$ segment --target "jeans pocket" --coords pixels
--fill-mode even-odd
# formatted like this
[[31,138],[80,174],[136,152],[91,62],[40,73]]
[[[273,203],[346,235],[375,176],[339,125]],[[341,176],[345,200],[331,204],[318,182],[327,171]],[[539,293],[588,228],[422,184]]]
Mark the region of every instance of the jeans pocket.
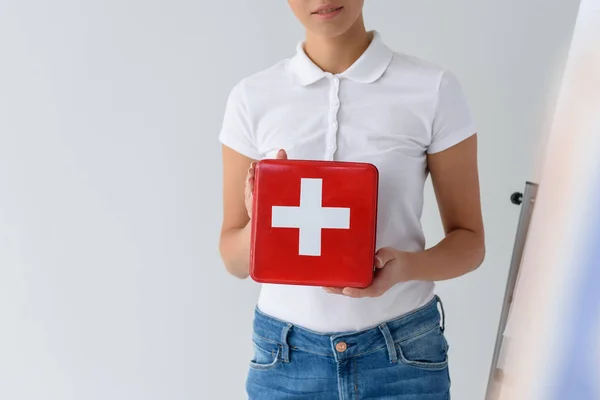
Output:
[[448,344],[443,332],[440,327],[437,325],[430,329],[414,337],[396,343],[396,348],[400,360],[403,364],[421,369],[434,370],[441,370],[448,367]]
[[254,337],[252,341],[254,348],[254,356],[250,362],[249,365],[251,369],[263,371],[273,369],[279,365],[281,357],[281,347],[278,343],[258,337]]

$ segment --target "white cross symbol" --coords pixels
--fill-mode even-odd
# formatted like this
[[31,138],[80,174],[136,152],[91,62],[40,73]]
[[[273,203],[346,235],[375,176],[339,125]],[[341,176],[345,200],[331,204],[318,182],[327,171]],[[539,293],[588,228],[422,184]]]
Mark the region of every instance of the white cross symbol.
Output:
[[272,206],[272,221],[271,226],[274,228],[295,228],[299,229],[299,255],[312,256],[321,256],[321,229],[349,229],[350,225],[350,208],[326,207],[322,207],[322,179],[315,179],[301,178],[300,202],[300,206]]

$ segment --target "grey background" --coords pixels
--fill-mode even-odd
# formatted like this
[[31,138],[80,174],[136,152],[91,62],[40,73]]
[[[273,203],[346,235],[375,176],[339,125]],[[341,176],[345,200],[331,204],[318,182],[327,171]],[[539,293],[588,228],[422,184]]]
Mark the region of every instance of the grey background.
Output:
[[[237,80],[292,54],[303,33],[284,1],[165,1],[113,0],[100,2],[1,0],[0,15],[0,398],[15,400],[243,399],[247,362],[251,356],[250,336],[252,312],[259,286],[227,276],[218,256],[217,246],[221,217],[220,149],[217,140],[225,99]],[[485,266],[469,276],[438,285],[446,306],[454,398],[465,400],[482,400],[519,211],[507,197],[535,175],[535,156],[542,147],[578,8],[577,0],[370,1],[366,4],[366,20],[395,50],[420,56],[454,70],[463,83],[480,130],[481,175],[488,248]],[[430,246],[441,238],[442,231],[430,186],[423,222]]]

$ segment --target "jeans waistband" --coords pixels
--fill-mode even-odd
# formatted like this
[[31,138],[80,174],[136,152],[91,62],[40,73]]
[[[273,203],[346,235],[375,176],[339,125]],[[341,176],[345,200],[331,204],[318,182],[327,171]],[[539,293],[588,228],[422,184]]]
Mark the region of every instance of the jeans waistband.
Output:
[[[254,322],[254,336],[280,345],[283,362],[289,362],[289,350],[299,350],[334,358],[338,361],[356,356],[387,347],[391,361],[395,362],[397,358],[394,344],[408,340],[437,327],[444,330],[445,320],[443,306],[439,297],[435,296],[429,303],[417,309],[396,319],[385,322],[375,327],[361,331],[336,333],[318,333],[282,320],[266,315],[256,308]],[[441,313],[437,308],[440,303]],[[339,351],[341,343],[343,351]]]

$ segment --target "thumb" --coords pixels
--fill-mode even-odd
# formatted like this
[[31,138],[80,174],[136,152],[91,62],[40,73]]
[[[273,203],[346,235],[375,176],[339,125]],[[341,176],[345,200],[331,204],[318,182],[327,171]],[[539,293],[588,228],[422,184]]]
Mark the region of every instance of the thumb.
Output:
[[375,266],[378,268],[382,268],[388,263],[392,261],[396,258],[396,255],[394,249],[386,247],[387,248],[382,248],[377,251],[375,257]]
[[280,159],[284,160],[288,159],[288,157],[286,151],[282,149],[280,149],[277,154],[276,157],[276,159]]

